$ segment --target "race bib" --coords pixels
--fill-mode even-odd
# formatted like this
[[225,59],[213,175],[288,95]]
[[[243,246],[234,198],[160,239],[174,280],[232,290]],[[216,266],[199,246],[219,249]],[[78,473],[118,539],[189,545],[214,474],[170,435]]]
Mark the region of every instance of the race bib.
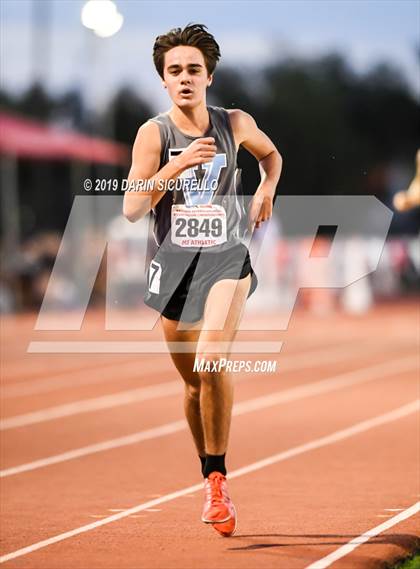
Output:
[[222,206],[213,204],[207,205],[189,206],[181,205],[172,205],[171,214],[171,237],[172,243],[182,247],[210,247],[222,244],[227,241],[226,218],[226,211]]

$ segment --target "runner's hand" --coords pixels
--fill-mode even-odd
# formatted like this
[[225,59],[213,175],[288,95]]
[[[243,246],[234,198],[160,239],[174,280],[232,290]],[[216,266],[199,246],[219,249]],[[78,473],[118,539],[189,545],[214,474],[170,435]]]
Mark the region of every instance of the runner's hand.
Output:
[[207,137],[205,138],[200,138],[193,141],[178,157],[182,167],[185,169],[201,164],[212,161],[216,154],[217,148],[215,144],[215,139],[212,137]]
[[264,194],[256,192],[251,202],[249,210],[249,230],[252,231],[255,224],[255,228],[259,228],[262,222],[266,221],[271,218],[272,214],[273,202],[273,198]]

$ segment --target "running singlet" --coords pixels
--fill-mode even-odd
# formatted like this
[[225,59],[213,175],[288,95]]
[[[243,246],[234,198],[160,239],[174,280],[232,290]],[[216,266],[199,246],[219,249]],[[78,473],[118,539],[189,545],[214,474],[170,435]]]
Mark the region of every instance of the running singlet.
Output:
[[[209,251],[220,251],[231,247],[241,241],[242,233],[240,221],[244,219],[244,211],[243,206],[236,193],[236,188],[239,183],[239,172],[236,166],[237,152],[228,113],[225,109],[218,107],[207,107],[211,124],[203,137],[213,137],[217,148],[216,155],[212,161],[185,170],[176,180],[172,180],[173,187],[166,192],[153,211],[155,220],[154,231],[156,242],[160,247],[165,241],[165,249],[192,251],[204,248]],[[199,137],[190,136],[181,132],[170,118],[168,113],[162,113],[149,120],[158,124],[161,138],[161,148],[160,169],[169,161],[180,153]]]

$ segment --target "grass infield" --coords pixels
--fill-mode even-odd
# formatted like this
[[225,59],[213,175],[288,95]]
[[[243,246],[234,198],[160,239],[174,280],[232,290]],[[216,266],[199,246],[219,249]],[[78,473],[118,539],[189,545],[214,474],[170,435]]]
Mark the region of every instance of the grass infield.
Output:
[[420,569],[420,550],[416,550],[415,552],[408,557],[404,559],[400,560],[395,564],[389,565],[387,569]]

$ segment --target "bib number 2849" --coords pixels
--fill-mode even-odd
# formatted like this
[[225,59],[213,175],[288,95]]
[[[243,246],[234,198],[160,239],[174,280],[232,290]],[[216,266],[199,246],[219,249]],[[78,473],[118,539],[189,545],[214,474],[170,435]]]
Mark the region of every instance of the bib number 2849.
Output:
[[183,247],[210,247],[226,242],[226,213],[223,207],[214,204],[205,206],[196,206],[190,207],[183,205],[172,205],[172,212],[171,237],[173,243]]

